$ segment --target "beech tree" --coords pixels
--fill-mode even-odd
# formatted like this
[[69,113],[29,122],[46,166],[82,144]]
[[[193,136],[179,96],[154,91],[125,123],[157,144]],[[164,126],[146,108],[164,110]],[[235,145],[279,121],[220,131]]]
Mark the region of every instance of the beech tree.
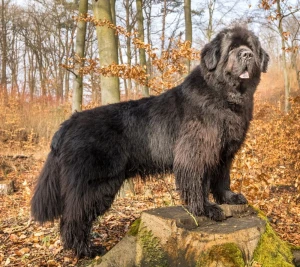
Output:
[[[185,25],[185,41],[189,41],[190,43],[190,47],[192,44],[192,27],[191,10],[191,0],[184,0],[184,7]],[[190,71],[190,60],[187,60],[187,62],[188,74]]]
[[2,24],[1,31],[1,47],[2,51],[1,64],[1,85],[4,95],[5,100],[7,97],[7,72],[6,74],[7,68],[7,27],[6,10],[6,6],[9,4],[2,0],[1,5],[2,3],[1,14],[1,26]]
[[[293,49],[288,45],[288,41],[290,34],[289,30],[286,26],[286,20],[291,17],[295,17],[295,15],[300,9],[297,5],[293,6],[294,5],[288,5],[282,0],[277,0],[270,3],[269,1],[263,0],[260,6],[267,11],[267,17],[269,22],[269,26],[278,34],[280,40],[281,48],[280,53],[281,55],[282,69],[284,81],[284,111],[287,115],[291,108],[290,103],[290,89],[291,91],[290,84],[291,82],[290,73],[288,69],[288,63],[287,56],[288,52],[292,52]],[[300,24],[298,22],[298,29]]]
[[[85,45],[86,31],[86,23],[84,20],[80,20],[77,25],[76,44],[75,53],[77,54],[74,56],[78,57],[78,61],[75,65],[74,73],[75,75],[73,83],[72,107],[72,112],[79,111],[83,110],[82,109],[83,87],[83,78],[81,74],[80,73],[80,68],[84,65],[84,61],[80,59],[84,58]],[[88,9],[88,0],[80,0],[79,3],[79,16],[86,16]]]
[[[96,26],[99,54],[99,58],[100,66],[105,66],[109,65],[113,63],[118,63],[118,52],[114,29],[109,28],[104,26]],[[101,75],[101,103],[104,105],[119,102],[120,100],[119,80],[118,77],[108,76]],[[112,7],[110,1],[104,0],[93,0],[93,9],[94,17],[98,20],[106,20],[113,23],[112,12],[111,13]],[[114,1],[111,3],[114,4]]]
[[[143,6],[143,1],[141,0],[136,0],[137,16],[138,35],[139,39],[144,42],[144,24],[143,11],[142,4]],[[146,56],[145,49],[141,48],[139,48],[139,60],[140,65],[144,67],[147,73],[146,60]],[[142,95],[145,96],[149,96],[149,89],[146,87],[148,86],[142,86]]]
[[282,61],[283,67],[284,85],[285,99],[285,103],[284,107],[285,113],[288,113],[290,109],[289,97],[290,95],[290,81],[289,74],[287,69],[286,50],[285,37],[285,33],[283,27],[283,16],[280,2],[282,2],[280,0],[276,0],[276,8],[277,14],[279,17],[277,26],[279,31],[281,41],[282,51]]

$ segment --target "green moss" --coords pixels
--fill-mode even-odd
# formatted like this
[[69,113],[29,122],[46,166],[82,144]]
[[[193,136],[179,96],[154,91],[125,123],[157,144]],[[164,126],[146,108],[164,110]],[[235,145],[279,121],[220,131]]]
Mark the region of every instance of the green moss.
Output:
[[141,262],[141,266],[148,267],[169,267],[168,263],[167,258],[165,253],[160,245],[160,241],[159,238],[153,236],[152,232],[147,230],[146,227],[142,227],[139,231],[139,239],[141,243],[143,252],[143,257]]
[[[292,267],[294,266],[292,262],[293,258],[291,247],[277,236],[267,221],[265,233],[263,234],[255,251],[253,259],[264,267],[271,267],[275,266],[288,267]],[[268,220],[260,214],[259,214],[263,219]]]
[[261,238],[255,251],[254,252],[253,261],[257,262],[264,267],[271,267],[275,266],[288,267],[292,267],[295,265],[291,262],[293,261],[292,247],[286,242],[280,239],[276,234],[270,225],[269,220],[261,210],[251,207],[256,210],[259,217],[266,222],[266,229]]
[[226,243],[224,244],[212,246],[210,250],[201,254],[200,257],[197,262],[197,267],[205,267],[209,266],[214,262],[218,262],[224,264],[221,266],[232,267],[244,267],[245,265],[242,252],[241,251],[237,245],[233,243]]
[[130,230],[129,228],[128,234],[132,236],[137,236],[139,228],[141,221],[140,217],[139,219],[136,219],[132,224],[130,227]]

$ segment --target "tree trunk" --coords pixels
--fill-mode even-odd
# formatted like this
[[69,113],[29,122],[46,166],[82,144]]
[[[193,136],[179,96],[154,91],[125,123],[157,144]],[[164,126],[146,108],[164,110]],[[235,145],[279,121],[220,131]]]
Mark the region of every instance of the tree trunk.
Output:
[[207,41],[210,42],[212,38],[213,32],[213,15],[214,13],[216,0],[210,0],[208,3],[208,7],[209,15],[208,24],[206,33],[207,37]]
[[[132,65],[132,61],[131,44],[131,36],[127,36],[126,39],[126,51],[127,63],[130,67]],[[125,2],[126,16],[126,31],[129,33],[131,33],[132,29],[130,22],[130,5],[129,0],[126,0]],[[132,82],[131,78],[127,78],[125,82],[127,89],[126,93],[126,98],[129,99],[132,93]]]
[[[192,28],[191,11],[191,0],[184,0],[184,6],[185,24],[185,41],[189,41],[190,43],[190,48],[192,44]],[[190,72],[190,60],[187,59],[186,62],[188,73]]]
[[161,55],[164,49],[165,43],[165,33],[166,23],[167,7],[167,0],[164,0],[163,4],[164,4],[163,8],[162,23],[162,33],[161,37],[162,41],[161,46]]
[[36,68],[34,60],[34,54],[29,52],[28,55],[29,62],[28,77],[28,81],[30,93],[30,100],[33,101],[36,88],[36,77],[35,79],[36,72]]
[[[111,11],[112,21],[114,25],[117,25],[116,18],[116,10],[115,6],[116,4],[116,0],[110,0]],[[118,41],[119,43],[118,38],[119,40],[118,34],[113,35],[115,36],[116,48],[117,46],[116,51],[117,59],[119,58],[118,53],[119,52],[118,49]],[[116,63],[118,63],[117,61]]]
[[[291,58],[291,63],[292,67],[294,70],[296,74],[297,83],[298,87],[298,91],[300,91],[300,71],[298,66],[297,59],[298,51],[294,51],[293,53],[292,51]],[[296,45],[293,41],[293,46],[297,46]]]
[[3,91],[5,104],[7,101],[8,94],[7,89],[7,75],[6,71],[7,67],[7,41],[6,14],[6,5],[4,0],[2,0],[1,18],[2,30],[1,38],[2,40],[2,64],[1,77],[1,86]]
[[[127,81],[126,83],[127,79],[125,78],[123,78],[123,81],[125,93],[125,100],[129,100],[130,99],[129,96],[129,92],[127,86]],[[118,62],[122,65],[124,64],[123,60],[123,56],[121,46],[120,41],[118,38],[118,42],[119,58],[120,61]]]
[[289,76],[287,68],[286,57],[286,49],[285,42],[284,31],[282,25],[282,15],[281,11],[280,0],[276,0],[277,4],[277,14],[279,15],[279,19],[278,28],[280,34],[282,49],[282,61],[283,65],[284,85],[285,94],[284,103],[284,112],[287,114],[290,110],[290,105],[289,101],[290,93],[290,85]]
[[[79,111],[83,110],[82,109],[83,87],[83,77],[79,74],[79,70],[81,66],[83,66],[84,62],[83,61],[80,63],[76,63],[74,73],[75,71],[75,76],[73,84],[72,108],[72,112]],[[76,43],[75,54],[80,58],[84,58],[85,45],[86,29],[86,22],[84,21],[79,21],[77,26]],[[80,0],[79,5],[79,16],[86,16],[88,9],[88,0]]]
[[[136,0],[137,16],[138,33],[138,37],[143,43],[144,41],[144,25],[143,20],[144,22],[142,4],[142,0]],[[146,60],[146,56],[145,49],[141,48],[139,48],[139,57],[140,65],[144,67],[145,71],[147,72]],[[146,97],[149,96],[149,90],[147,86],[143,84],[142,89],[142,96]]]
[[[151,2],[152,1],[148,2],[145,14],[146,14],[146,24],[147,38],[147,42],[148,44],[152,44],[151,39],[151,25],[152,8]],[[148,57],[147,64],[147,69],[149,77],[147,77],[151,79],[152,75],[152,66],[151,57]],[[149,91],[151,90],[150,88]],[[146,1],[145,3],[147,3]],[[149,93],[150,95],[150,92]]]
[[[98,43],[99,51],[99,58],[100,66],[107,66],[113,63],[118,63],[118,56],[116,39],[114,30],[109,28],[105,26],[98,26],[96,27]],[[102,105],[119,102],[120,100],[119,81],[118,77],[109,77],[101,76],[101,99]],[[113,21],[111,12],[111,8],[110,1],[104,0],[99,0],[97,1],[93,0],[93,10],[94,16],[97,20],[101,20],[106,19],[111,22]]]

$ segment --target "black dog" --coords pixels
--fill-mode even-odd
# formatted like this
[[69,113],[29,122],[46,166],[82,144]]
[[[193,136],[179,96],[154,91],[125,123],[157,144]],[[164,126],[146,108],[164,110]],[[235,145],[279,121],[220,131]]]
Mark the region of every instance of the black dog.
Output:
[[243,28],[236,27],[221,31],[202,51],[200,65],[193,70],[183,83],[159,96],[104,106],[74,114],[70,119],[64,122],[54,136],[51,145],[51,150],[39,178],[31,204],[32,215],[39,222],[50,221],[60,217],[60,231],[65,248],[74,249],[78,256],[91,255],[91,248],[89,238],[92,222],[110,207],[124,180],[138,175],[144,178],[156,174],[173,172],[182,197],[191,212],[196,215],[205,215],[217,221],[226,219],[219,205],[208,202],[208,196],[211,191],[217,203],[240,204],[248,203],[243,195],[233,193],[230,189],[230,178],[229,173],[231,162],[244,140],[252,116],[253,104],[253,95],[260,80],[260,73],[266,71],[269,57],[262,48],[257,37],[251,32]]

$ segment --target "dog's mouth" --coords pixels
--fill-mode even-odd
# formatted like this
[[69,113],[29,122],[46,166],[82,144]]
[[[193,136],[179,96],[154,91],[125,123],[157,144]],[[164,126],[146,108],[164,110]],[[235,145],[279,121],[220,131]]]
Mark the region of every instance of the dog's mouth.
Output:
[[249,73],[246,69],[239,77],[239,78],[244,79],[249,79],[250,78]]

